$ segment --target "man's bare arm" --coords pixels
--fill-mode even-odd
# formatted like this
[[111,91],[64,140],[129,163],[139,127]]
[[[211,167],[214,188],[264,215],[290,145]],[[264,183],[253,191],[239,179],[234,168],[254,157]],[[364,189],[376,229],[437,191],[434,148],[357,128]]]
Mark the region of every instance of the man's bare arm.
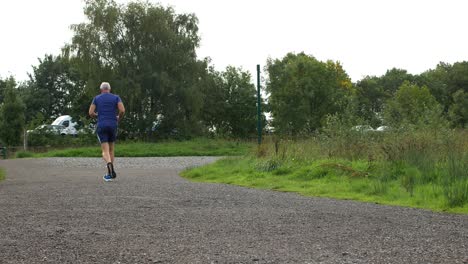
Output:
[[122,102],[119,102],[118,105],[118,109],[119,113],[117,119],[118,117],[119,122],[123,117],[125,112],[125,108]]
[[91,104],[89,110],[89,116],[92,118],[96,118],[97,116],[96,111],[95,113],[96,107],[96,105],[95,104]]

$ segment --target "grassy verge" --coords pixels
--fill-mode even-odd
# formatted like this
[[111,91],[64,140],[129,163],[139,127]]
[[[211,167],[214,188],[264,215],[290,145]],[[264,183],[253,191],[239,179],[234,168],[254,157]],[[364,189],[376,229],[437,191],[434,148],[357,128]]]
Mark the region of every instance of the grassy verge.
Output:
[[[186,156],[227,156],[242,155],[248,152],[251,147],[250,143],[235,141],[212,139],[196,139],[188,141],[171,141],[156,143],[117,143],[116,148],[116,156],[121,157],[153,157]],[[17,158],[30,157],[100,157],[101,153],[99,145],[94,147],[83,147],[49,151],[44,153],[37,153],[21,152],[17,153]]]
[[5,172],[1,167],[0,169],[0,181],[4,180],[5,178]]
[[[306,164],[293,163],[282,165],[266,160],[261,160],[251,157],[231,157],[209,165],[184,171],[181,175],[196,182],[206,182],[232,184],[240,186],[289,192],[295,192],[307,196],[327,197],[341,199],[347,199],[391,205],[395,205],[458,213],[468,213],[468,203],[460,206],[451,206],[445,196],[443,184],[424,183],[416,184],[412,187],[409,186],[410,179],[405,185],[403,177],[390,179],[383,182],[376,171],[370,172],[367,161],[357,161],[351,162],[343,160],[322,159]],[[408,167],[409,172],[416,170]]]
[[184,171],[181,175],[193,181],[232,184],[241,186],[298,193],[303,195],[355,200],[383,204],[404,206],[456,213],[468,214],[468,141],[466,131],[451,133],[453,134],[432,132],[397,133],[386,135],[379,135],[339,137],[319,137],[302,140],[285,140],[264,144],[254,153],[240,157],[227,158],[209,165]]

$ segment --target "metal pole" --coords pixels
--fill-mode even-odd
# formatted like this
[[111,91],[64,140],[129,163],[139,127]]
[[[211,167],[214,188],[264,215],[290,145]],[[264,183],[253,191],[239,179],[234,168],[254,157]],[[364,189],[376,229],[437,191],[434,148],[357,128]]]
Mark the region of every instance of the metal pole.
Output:
[[261,117],[261,104],[260,85],[260,65],[257,65],[257,123],[258,139],[258,143],[260,146],[262,138]]
[[23,133],[23,150],[26,151],[27,151],[27,135],[28,137],[27,133],[26,128],[24,128]]

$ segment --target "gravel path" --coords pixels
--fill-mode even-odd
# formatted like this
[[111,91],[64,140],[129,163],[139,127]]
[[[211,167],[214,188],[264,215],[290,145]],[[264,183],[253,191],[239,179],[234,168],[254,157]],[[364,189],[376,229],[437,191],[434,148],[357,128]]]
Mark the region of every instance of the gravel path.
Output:
[[32,159],[0,161],[0,166],[6,168],[8,178],[0,183],[0,263],[468,263],[468,216],[434,213],[421,210],[329,199],[309,198],[294,194],[250,189],[218,184],[201,184],[187,181],[177,176],[181,169],[214,161],[214,157],[176,157],[172,158],[121,158],[117,160],[118,176],[116,181],[107,184],[101,180],[105,165],[98,159]]

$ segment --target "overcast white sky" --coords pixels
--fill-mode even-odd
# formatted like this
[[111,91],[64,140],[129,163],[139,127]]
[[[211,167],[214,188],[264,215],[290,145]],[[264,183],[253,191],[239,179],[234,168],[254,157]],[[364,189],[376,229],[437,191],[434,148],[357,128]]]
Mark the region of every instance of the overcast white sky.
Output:
[[[292,0],[285,1],[267,0],[162,0],[151,1],[173,6],[177,12],[194,13],[198,16],[200,32],[202,39],[198,53],[199,57],[211,57],[214,65],[220,70],[229,65],[240,66],[254,73],[257,64],[264,65],[268,57],[281,58],[288,52],[304,52],[322,60],[333,59],[341,62],[354,82],[366,75],[383,75],[387,69],[394,67],[406,69],[411,73],[419,73],[434,67],[441,61],[452,63],[458,61],[468,60],[467,8],[468,1],[460,0]],[[59,54],[62,46],[71,39],[72,34],[68,25],[84,21],[82,10],[84,3],[80,0],[0,0],[0,77],[13,75],[19,80],[25,80],[33,65],[37,65],[37,59],[46,53]],[[122,3],[129,2],[125,0],[117,0]]]

